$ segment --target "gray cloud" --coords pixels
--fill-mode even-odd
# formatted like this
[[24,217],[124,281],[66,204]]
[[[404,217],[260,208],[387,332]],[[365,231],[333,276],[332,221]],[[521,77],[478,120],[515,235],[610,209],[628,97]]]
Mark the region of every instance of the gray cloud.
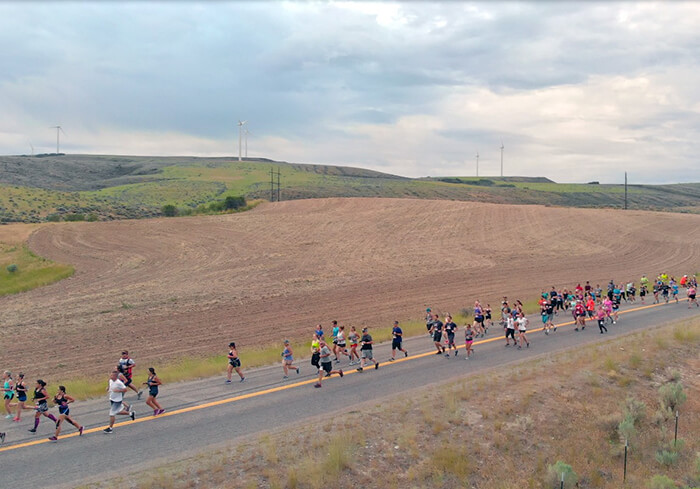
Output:
[[[256,154],[285,160],[360,164],[413,176],[457,172],[478,148],[491,148],[495,154],[503,138],[515,171],[528,175],[541,173],[543,160],[555,179],[565,180],[575,173],[566,168],[586,159],[588,171],[576,180],[613,178],[613,165],[630,158],[648,181],[686,178],[691,157],[683,147],[698,137],[700,102],[694,88],[698,83],[700,9],[695,4],[571,3],[550,2],[518,3],[331,3],[215,2],[209,3],[23,2],[0,4],[0,43],[13,48],[0,51],[0,152],[25,153],[27,139],[50,147],[52,136],[48,126],[60,123],[67,129],[66,151],[170,152],[187,150],[210,154],[231,154],[236,145],[238,119],[249,119]],[[661,172],[648,156],[675,138],[681,139],[666,149],[676,157],[680,173]]]

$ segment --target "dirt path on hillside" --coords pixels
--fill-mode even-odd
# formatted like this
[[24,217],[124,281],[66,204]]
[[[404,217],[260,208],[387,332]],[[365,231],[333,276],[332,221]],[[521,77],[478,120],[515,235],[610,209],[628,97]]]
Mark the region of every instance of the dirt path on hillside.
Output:
[[110,367],[121,349],[129,348],[142,366],[186,355],[221,353],[232,339],[245,348],[290,337],[307,337],[315,323],[337,319],[347,325],[388,326],[393,319],[418,318],[426,305],[454,312],[480,298],[496,307],[502,294],[531,301],[541,289],[589,280],[594,284],[655,274],[667,270],[673,273],[696,271],[700,266],[700,216],[632,211],[594,210],[397,199],[326,199],[264,204],[252,211],[235,215],[94,223],[69,223],[41,228],[29,238],[30,249],[43,256],[76,266],[75,276],[50,286],[0,300],[3,368],[53,375],[101,372]]

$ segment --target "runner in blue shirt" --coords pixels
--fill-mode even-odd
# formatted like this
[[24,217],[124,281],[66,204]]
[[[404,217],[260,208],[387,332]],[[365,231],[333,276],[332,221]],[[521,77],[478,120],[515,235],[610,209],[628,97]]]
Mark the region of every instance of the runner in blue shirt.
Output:
[[394,320],[394,325],[392,331],[392,355],[389,361],[394,361],[395,359],[396,350],[403,352],[406,358],[408,355],[407,350],[402,348],[402,330],[399,326],[399,322]]

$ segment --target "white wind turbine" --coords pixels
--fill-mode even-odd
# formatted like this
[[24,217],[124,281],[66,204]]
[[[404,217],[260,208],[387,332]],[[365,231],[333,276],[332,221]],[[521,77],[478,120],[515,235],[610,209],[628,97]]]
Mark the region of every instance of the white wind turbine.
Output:
[[504,145],[502,140],[502,144],[500,148],[501,152],[501,169],[500,176],[503,177],[503,159]]
[[52,126],[49,128],[55,128],[57,133],[57,146],[56,153],[58,154],[60,153],[59,148],[59,140],[60,132],[63,132],[65,136],[65,133],[60,125],[56,125],[58,126]]
[[239,129],[239,161],[242,161],[242,139],[243,127],[246,123],[247,125],[247,120],[245,121],[240,121],[239,119],[238,123]]
[[244,152],[246,159],[248,156],[248,136],[250,133],[246,126],[246,128],[244,129],[245,141],[245,154]]

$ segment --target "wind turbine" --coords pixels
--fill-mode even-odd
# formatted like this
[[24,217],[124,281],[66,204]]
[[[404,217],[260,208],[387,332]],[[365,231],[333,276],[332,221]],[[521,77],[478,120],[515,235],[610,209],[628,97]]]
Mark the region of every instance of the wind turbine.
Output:
[[29,142],[31,149],[31,155],[33,158],[34,154],[34,147],[32,143],[30,142]]
[[246,128],[244,129],[245,141],[245,156],[247,159],[248,155],[248,144],[247,146],[248,138],[248,134],[250,134],[250,131]]
[[60,132],[63,132],[65,136],[65,133],[60,125],[57,126],[52,126],[49,128],[55,128],[57,132],[57,148],[56,153],[59,154],[59,140]]
[[504,145],[502,140],[502,144],[500,148],[501,152],[501,170],[500,175],[502,179],[503,176],[503,159]]
[[479,154],[477,150],[476,157],[476,175],[478,178],[479,174]]
[[242,161],[242,137],[243,127],[246,123],[247,125],[247,120],[245,121],[240,121],[239,119],[238,123],[239,129],[239,161]]

